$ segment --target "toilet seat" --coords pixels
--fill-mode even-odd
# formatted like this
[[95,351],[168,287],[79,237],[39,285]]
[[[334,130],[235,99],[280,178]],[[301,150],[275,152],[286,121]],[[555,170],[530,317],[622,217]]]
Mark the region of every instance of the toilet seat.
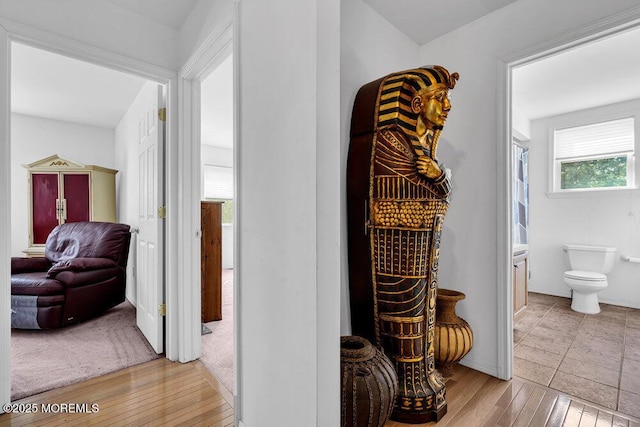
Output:
[[594,272],[574,270],[564,272],[564,278],[588,282],[606,282],[607,278],[606,275],[600,273]]
[[600,309],[598,301],[597,292],[607,288],[608,284],[606,275],[600,273],[580,270],[571,270],[564,272],[564,281],[572,290],[572,301],[571,308],[575,311],[587,314],[596,314],[600,312]]

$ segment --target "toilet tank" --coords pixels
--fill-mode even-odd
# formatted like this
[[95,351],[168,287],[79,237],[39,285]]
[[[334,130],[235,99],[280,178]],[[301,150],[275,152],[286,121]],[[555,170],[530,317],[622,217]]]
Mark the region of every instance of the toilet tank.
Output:
[[583,245],[565,244],[563,247],[564,251],[567,253],[571,269],[575,270],[597,272],[597,273],[608,274],[613,268],[617,249],[613,247],[597,246]]

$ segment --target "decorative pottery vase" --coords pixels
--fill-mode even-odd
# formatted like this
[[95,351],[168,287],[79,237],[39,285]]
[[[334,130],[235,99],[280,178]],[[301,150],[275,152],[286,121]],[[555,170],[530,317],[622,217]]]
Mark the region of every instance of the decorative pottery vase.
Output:
[[342,336],[341,341],[341,375],[342,387],[341,409],[342,427],[382,427],[391,414],[398,385],[397,375],[393,365],[386,355],[380,350],[376,348],[366,339],[356,336]]
[[447,377],[451,375],[451,367],[462,359],[471,349],[473,345],[473,334],[472,330],[467,322],[456,314],[455,309],[457,302],[465,298],[465,294],[461,292],[457,291],[439,288],[437,292],[436,305],[436,313],[435,336],[434,342],[435,350],[435,361],[438,368],[443,376]]

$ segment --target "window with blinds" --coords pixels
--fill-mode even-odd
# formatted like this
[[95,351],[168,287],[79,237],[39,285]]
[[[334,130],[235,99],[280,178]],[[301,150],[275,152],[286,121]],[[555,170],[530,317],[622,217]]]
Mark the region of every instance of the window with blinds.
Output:
[[203,181],[204,197],[205,199],[228,200],[233,199],[233,177],[232,168],[219,166],[205,165],[203,173]]
[[628,117],[619,119],[554,130],[554,192],[618,188],[629,188],[634,187],[634,151],[635,143],[634,126],[634,117]]
[[233,169],[228,167],[208,165],[204,165],[203,170],[203,196],[205,200],[219,200],[224,201],[222,208],[222,221],[224,224],[233,223],[234,208],[233,199],[234,195],[233,176]]

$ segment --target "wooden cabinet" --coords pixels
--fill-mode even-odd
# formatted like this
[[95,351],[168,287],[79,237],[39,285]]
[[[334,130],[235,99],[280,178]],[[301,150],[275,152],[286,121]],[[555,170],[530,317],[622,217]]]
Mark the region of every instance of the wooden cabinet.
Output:
[[202,312],[201,314],[203,323],[222,319],[222,229],[221,225],[222,221],[222,202],[212,202],[202,201],[201,206],[201,300]]
[[29,208],[29,246],[24,252],[30,256],[43,256],[46,239],[53,228],[60,224],[70,222],[93,221],[116,222],[116,211],[115,170],[92,165],[84,165],[61,157],[54,155],[24,166],[28,170]]
[[514,307],[514,320],[524,314],[528,300],[528,251],[523,251],[514,254],[513,259],[513,285]]

